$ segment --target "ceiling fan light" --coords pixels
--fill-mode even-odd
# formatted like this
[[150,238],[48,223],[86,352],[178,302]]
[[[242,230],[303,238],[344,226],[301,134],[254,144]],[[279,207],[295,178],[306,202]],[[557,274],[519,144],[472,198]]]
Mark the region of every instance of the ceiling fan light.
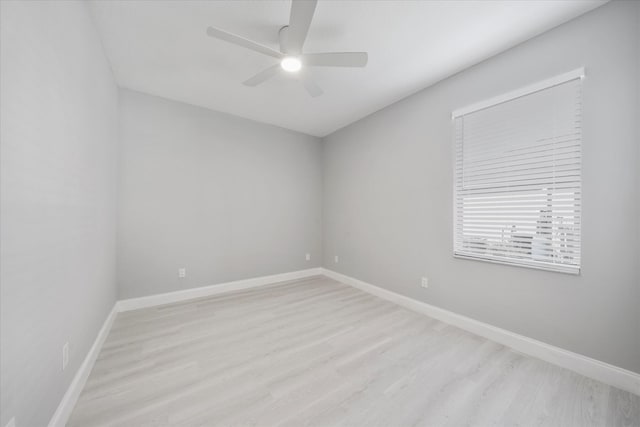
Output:
[[284,58],[283,58],[280,65],[281,65],[282,69],[288,72],[296,72],[300,70],[302,66],[300,59],[296,57],[289,56]]

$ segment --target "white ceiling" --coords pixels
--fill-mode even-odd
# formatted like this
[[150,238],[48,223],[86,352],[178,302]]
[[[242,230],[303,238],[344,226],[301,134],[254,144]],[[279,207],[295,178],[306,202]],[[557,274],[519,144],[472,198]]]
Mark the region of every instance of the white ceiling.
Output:
[[286,76],[279,76],[255,88],[245,87],[240,83],[278,60],[206,36],[206,26],[215,26],[278,49],[278,30],[288,22],[290,1],[186,1],[112,0],[92,2],[91,7],[118,84],[123,87],[220,111],[318,136],[324,136],[412,93],[601,5],[602,1],[527,0],[513,1],[338,1],[320,0],[305,45],[305,52],[342,51],[369,51],[369,64],[363,69],[329,68],[312,68],[312,76],[326,93],[318,98],[311,98],[296,79]]

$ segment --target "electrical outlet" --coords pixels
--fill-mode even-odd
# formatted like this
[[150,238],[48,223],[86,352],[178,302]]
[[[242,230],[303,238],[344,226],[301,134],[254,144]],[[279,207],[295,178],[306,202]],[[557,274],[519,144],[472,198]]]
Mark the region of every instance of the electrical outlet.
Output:
[[305,257],[306,259],[306,261],[310,261],[311,260],[311,256],[308,252]]
[[6,425],[5,427],[16,427],[15,418],[16,417],[12,417]]
[[67,342],[63,345],[62,352],[62,369],[65,370],[68,364],[69,360],[69,343]]
[[181,278],[185,278],[186,276],[186,268],[183,267],[178,269],[178,277]]
[[421,282],[421,287],[424,288],[428,288],[428,278],[426,277],[422,277]]
[[334,261],[335,263],[339,263],[339,259],[338,255],[335,255],[334,257]]

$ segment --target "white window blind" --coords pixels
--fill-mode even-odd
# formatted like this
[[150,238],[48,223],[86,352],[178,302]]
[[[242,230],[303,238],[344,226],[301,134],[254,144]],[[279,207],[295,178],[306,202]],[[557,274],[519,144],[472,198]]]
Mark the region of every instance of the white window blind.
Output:
[[512,97],[505,96],[496,98],[497,103],[484,103],[454,115],[456,149],[454,211],[454,256],[579,274],[580,263],[581,207],[581,80],[579,73],[562,75],[560,81],[554,80],[519,91]]

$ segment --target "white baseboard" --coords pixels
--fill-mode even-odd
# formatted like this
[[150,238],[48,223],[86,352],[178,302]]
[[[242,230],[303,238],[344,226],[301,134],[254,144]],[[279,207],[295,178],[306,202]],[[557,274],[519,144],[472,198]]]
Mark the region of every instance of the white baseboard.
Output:
[[532,339],[455,313],[396,293],[348,276],[323,268],[322,274],[340,282],[354,287],[417,312],[424,314],[509,347],[517,351],[537,358],[632,393],[640,396],[640,374],[635,373],[598,360]]
[[256,287],[314,276],[322,275],[322,268],[312,268],[304,270],[240,280],[208,286],[173,292],[117,301],[112,310],[107,317],[92,346],[49,423],[49,427],[64,427],[68,420],[104,343],[118,312],[121,312],[182,301],[207,296]]
[[93,344],[73,379],[49,423],[49,427],[64,427],[67,422],[85,384],[96,360],[99,354],[103,344],[107,337],[118,311],[116,303],[105,320]]
[[223,293],[251,288],[275,283],[299,279],[323,274],[322,269],[318,267],[304,270],[240,280],[213,285],[147,296],[143,297],[121,300],[117,303],[119,312],[127,311],[167,304]]
[[321,274],[407,308],[427,315],[475,334],[497,342],[521,352],[635,394],[640,395],[640,374],[636,373],[557,347],[463,316],[393,292],[324,268],[311,268],[311,269],[241,280],[203,287],[174,292],[118,301],[107,317],[93,344],[49,423],[49,427],[64,427],[83,388],[118,312],[127,311],[212,295],[314,276]]

